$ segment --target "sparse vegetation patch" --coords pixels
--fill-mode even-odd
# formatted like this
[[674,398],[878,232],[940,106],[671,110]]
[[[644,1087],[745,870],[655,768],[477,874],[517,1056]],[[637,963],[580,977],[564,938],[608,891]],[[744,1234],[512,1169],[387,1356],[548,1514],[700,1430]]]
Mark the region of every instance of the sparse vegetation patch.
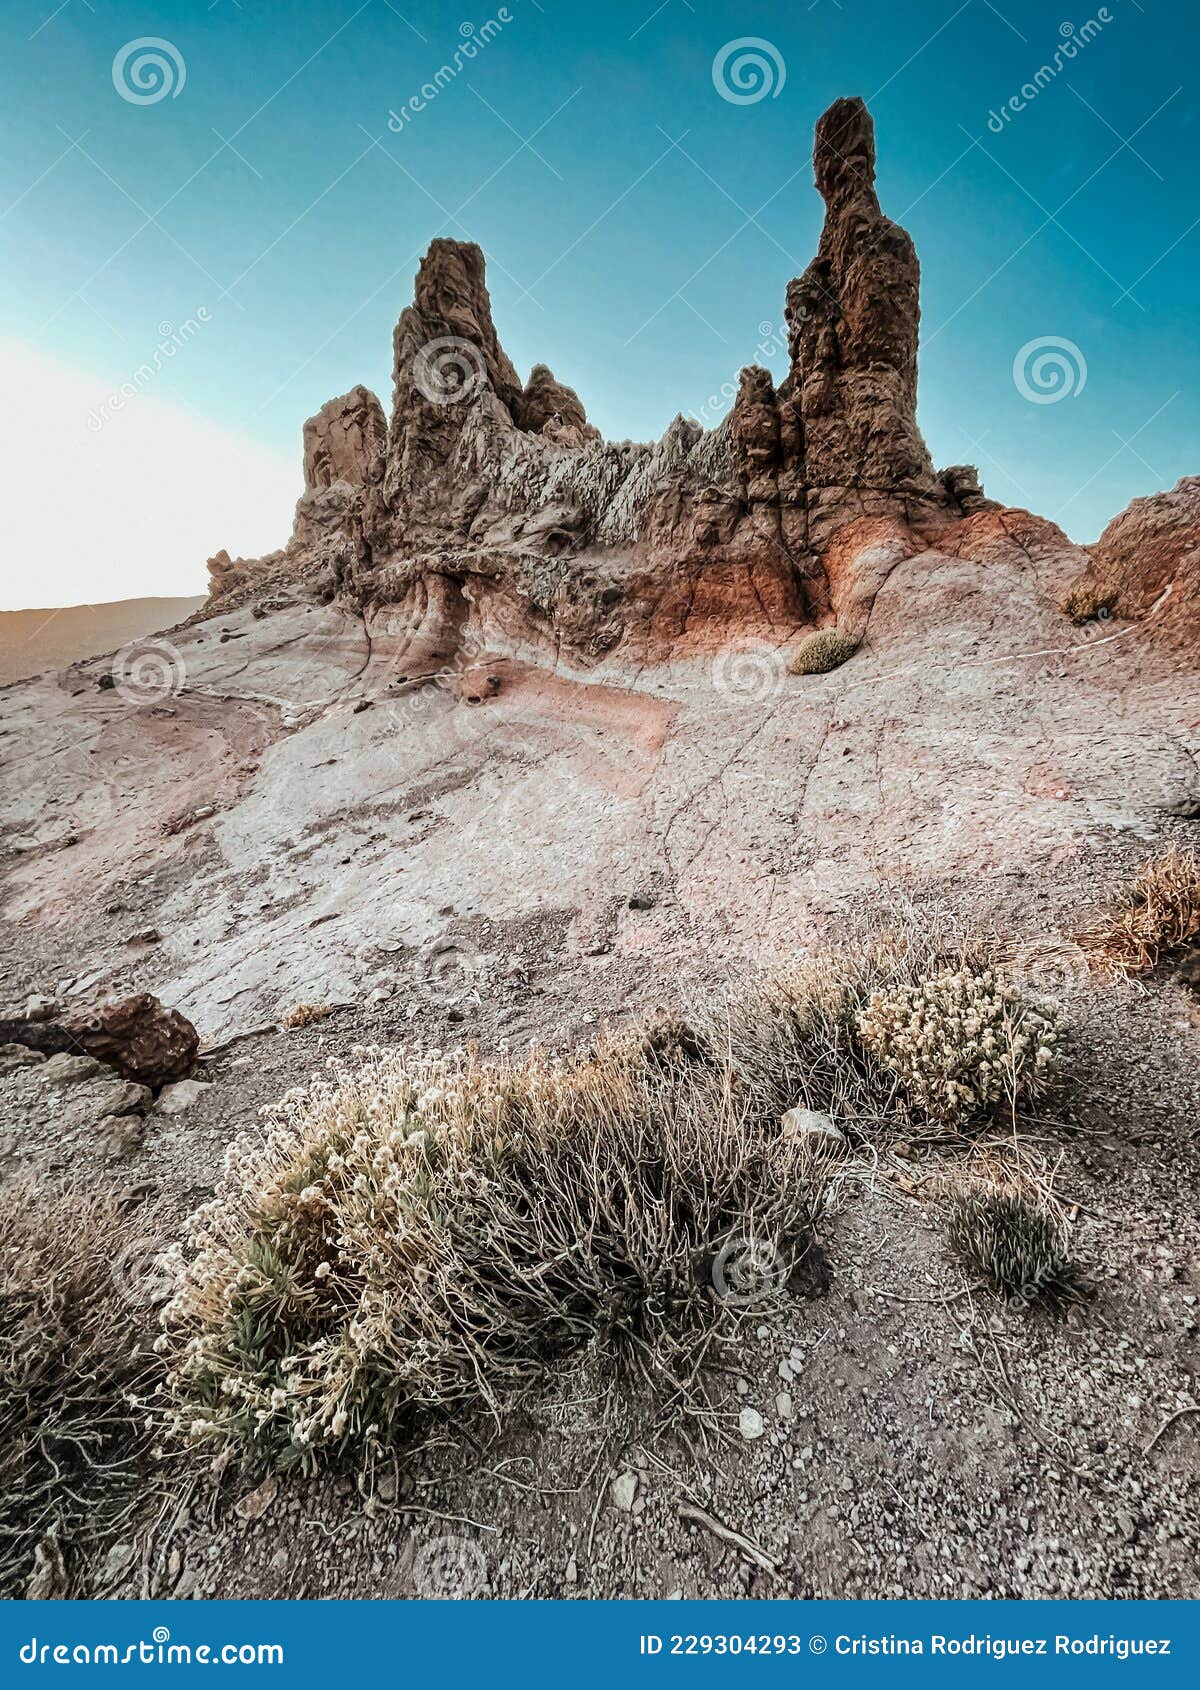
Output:
[[1116,609],[1119,599],[1119,590],[1113,586],[1090,580],[1085,577],[1075,582],[1068,588],[1059,601],[1059,610],[1077,626],[1111,616]]
[[796,675],[828,673],[841,666],[857,651],[859,642],[836,628],[812,632],[803,639],[793,653],[789,667],[790,673]]
[[768,1241],[779,1262],[805,1247],[815,1198],[806,1146],[787,1141],[720,1067],[646,1040],[640,1032],[604,1040],[586,1056],[483,1062],[472,1052],[365,1051],[271,1110],[264,1141],[249,1135],[231,1145],[219,1193],[191,1222],[178,1283],[163,1320],[180,1432],[283,1468],[340,1453],[366,1463],[426,1414],[482,1405],[500,1414],[540,1375],[548,1361],[594,1341],[620,1366],[678,1372],[722,1311],[711,1268],[715,1253]]
[[297,1030],[325,1019],[333,1013],[333,1006],[322,1002],[305,1002],[297,1002],[284,1012],[279,1025],[286,1030]]
[[899,1079],[912,1106],[932,1119],[955,1125],[995,1113],[998,1108],[1036,1101],[1050,1087],[1061,1052],[1065,1028],[1063,1013],[1053,1004],[1034,1005],[1025,1001],[1015,989],[1002,983],[991,969],[976,971],[964,967],[942,970],[914,983],[892,986],[873,992],[857,1023],[862,1043]]
[[[604,1356],[607,1373],[694,1379],[698,1356],[753,1286],[777,1294],[805,1250],[843,1144],[922,1114],[956,1122],[1041,1093],[1058,1054],[1058,1012],[1031,1008],[966,962],[935,968],[920,948],[899,941],[784,968],[742,984],[687,1016],[660,1013],[575,1055],[483,1060],[472,1047],[447,1054],[407,1049],[361,1051],[268,1111],[264,1134],[247,1134],[230,1145],[219,1191],[189,1222],[159,1345],[168,1358],[174,1428],[186,1439],[264,1466],[309,1468],[340,1456],[367,1467],[427,1417],[482,1406],[500,1416],[559,1358],[592,1345]],[[781,1117],[797,1107],[837,1126],[820,1139],[784,1130]]]
[[971,1273],[981,1277],[990,1288],[1025,1308],[1039,1301],[1054,1304],[1079,1298],[1079,1275],[1068,1253],[1062,1227],[1046,1209],[1016,1192],[977,1187],[957,1195],[952,1202],[949,1226],[949,1243]]
[[1122,973],[1139,974],[1151,971],[1161,959],[1195,945],[1200,938],[1200,852],[1182,850],[1175,843],[1149,861],[1134,878],[1118,886],[1099,926],[1079,937],[1082,948]]
[[74,1571],[89,1549],[119,1534],[146,1499],[155,1466],[146,1403],[160,1372],[149,1344],[153,1326],[147,1311],[121,1294],[114,1269],[114,1240],[128,1233],[128,1222],[110,1200],[78,1189],[47,1195],[32,1185],[11,1184],[0,1205],[0,1494],[4,1499],[4,1525],[0,1535],[0,1595],[68,1596]]

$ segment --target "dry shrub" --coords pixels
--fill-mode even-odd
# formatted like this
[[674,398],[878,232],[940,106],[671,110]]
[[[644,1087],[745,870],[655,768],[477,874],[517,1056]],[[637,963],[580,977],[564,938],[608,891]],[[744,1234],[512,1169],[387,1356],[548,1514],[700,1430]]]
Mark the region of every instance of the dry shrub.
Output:
[[1033,1102],[1050,1088],[1061,1052],[1066,1020],[1055,1004],[1032,1005],[990,971],[960,967],[943,969],[920,980],[875,990],[858,1018],[858,1033],[865,1047],[900,1080],[910,1104],[932,1120],[954,1125],[993,1115],[1000,1106]]
[[325,1019],[332,1014],[333,1006],[322,1002],[299,1002],[290,1007],[281,1018],[280,1026],[287,1030],[297,1030]]
[[[1006,1089],[981,1083],[981,1056],[954,1065],[930,1042],[897,1071],[892,1042],[871,1043],[893,999],[913,1010],[932,966],[927,949],[902,940],[784,969],[744,983],[685,1017],[663,1012],[578,1054],[482,1060],[473,1047],[447,1054],[407,1049],[360,1051],[267,1112],[265,1133],[234,1141],[216,1197],[190,1220],[159,1347],[168,1355],[175,1427],[188,1441],[232,1451],[256,1464],[306,1468],[344,1456],[366,1467],[430,1416],[483,1407],[500,1417],[557,1361],[591,1347],[612,1383],[624,1370],[690,1380],[706,1345],[736,1307],[752,1307],[756,1284],[777,1292],[802,1253],[842,1150],[782,1131],[779,1117],[796,1104],[834,1115],[848,1135],[862,1139],[917,1101],[946,1113],[951,1076],[979,1113]],[[1026,1096],[1039,1090],[1045,1063],[1013,1055],[1034,1026],[1049,1034],[1052,1013],[1025,1009],[959,958],[961,974],[1000,1007],[999,1075],[1006,1060]]]
[[950,1245],[971,1273],[981,1276],[988,1286],[1023,1308],[1039,1300],[1055,1304],[1079,1299],[1079,1276],[1067,1250],[1063,1227],[1047,1209],[1015,1191],[975,1186],[952,1200],[948,1234]]
[[79,1558],[122,1531],[143,1503],[156,1465],[144,1405],[161,1371],[148,1341],[153,1318],[120,1296],[113,1275],[113,1246],[126,1224],[113,1200],[77,1189],[46,1194],[29,1184],[7,1186],[0,1208],[0,1493],[4,1498],[4,1523],[0,1530],[0,1594],[24,1596],[35,1561],[51,1579],[47,1594],[63,1595]]
[[729,1238],[768,1240],[788,1251],[807,1238],[813,1200],[805,1147],[787,1142],[719,1066],[653,1045],[639,1029],[581,1056],[485,1062],[473,1052],[363,1051],[270,1111],[264,1143],[246,1136],[231,1145],[217,1197],[192,1219],[176,1292],[163,1316],[180,1432],[283,1467],[346,1454],[366,1464],[423,1416],[484,1404],[498,1415],[540,1377],[547,1362],[594,1341],[617,1362],[657,1364],[678,1378],[719,1308],[710,1279],[713,1255]]
[[1077,626],[1113,615],[1119,599],[1119,591],[1116,587],[1097,582],[1084,577],[1072,584],[1059,600],[1059,610]]
[[858,650],[859,641],[835,628],[812,632],[802,640],[793,653],[789,667],[790,674],[796,675],[828,673],[841,666]]
[[1200,939],[1200,852],[1182,851],[1174,843],[1157,857],[1149,860],[1135,877],[1115,888],[1111,903],[1099,927],[1079,937],[1080,946],[1125,974],[1140,974],[1152,970],[1161,958],[1195,943]]
[[857,1137],[868,1135],[871,1125],[883,1122],[893,1107],[898,1083],[859,1038],[858,1018],[878,987],[915,981],[930,964],[928,952],[894,935],[845,954],[825,955],[745,978],[713,1001],[696,1008],[689,1020],[713,1059],[726,1064],[763,1112],[778,1116],[795,1105],[827,1113]]

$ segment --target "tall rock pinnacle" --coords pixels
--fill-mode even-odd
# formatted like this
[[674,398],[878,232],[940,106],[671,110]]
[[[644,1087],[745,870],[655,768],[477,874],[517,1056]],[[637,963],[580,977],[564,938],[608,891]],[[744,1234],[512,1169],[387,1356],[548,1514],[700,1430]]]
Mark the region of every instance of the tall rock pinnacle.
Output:
[[875,188],[874,122],[860,97],[837,100],[817,122],[814,150],[815,183],[827,206],[817,257],[788,288],[786,305],[792,372],[785,389],[799,405],[804,433],[804,481],[813,488],[852,487],[929,494],[935,490],[934,470],[916,421],[917,351],[919,327],[919,263],[909,234],[882,214]]

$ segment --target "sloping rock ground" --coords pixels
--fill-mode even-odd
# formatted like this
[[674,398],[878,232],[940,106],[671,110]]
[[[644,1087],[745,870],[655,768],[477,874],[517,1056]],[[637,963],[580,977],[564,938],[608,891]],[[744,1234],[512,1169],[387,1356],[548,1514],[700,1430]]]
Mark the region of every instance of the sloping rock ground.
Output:
[[[1059,1188],[1084,1205],[1076,1246],[1101,1287],[1085,1317],[1067,1327],[968,1298],[940,1240],[941,1210],[926,1164],[860,1165],[824,1238],[829,1290],[750,1317],[719,1391],[734,1441],[695,1466],[671,1438],[652,1436],[653,1404],[629,1402],[615,1428],[586,1406],[595,1382],[575,1377],[518,1426],[403,1460],[378,1502],[329,1483],[285,1484],[260,1520],[233,1511],[245,1486],[227,1480],[213,1520],[207,1503],[85,1571],[87,1588],[111,1594],[428,1595],[432,1567],[473,1595],[1196,1595],[1198,1416],[1187,1414],[1144,1456],[1163,1419],[1196,1399],[1198,1011],[1179,986],[1120,999],[1062,969],[1056,942],[1092,909],[1100,880],[1168,837],[1195,844],[1199,803],[1196,678],[1137,621],[1074,630],[1052,602],[1081,559],[1046,524],[1005,512],[968,519],[972,534],[894,561],[872,604],[863,647],[843,668],[823,678],[786,675],[787,623],[714,655],[681,655],[643,670],[550,668],[512,654],[421,685],[395,682],[405,643],[383,610],[363,616],[294,598],[266,618],[238,609],[178,632],[183,685],[142,705],[98,685],[101,663],[7,692],[4,727],[5,999],[66,987],[148,989],[185,1011],[211,1043],[273,1022],[296,1001],[352,1004],[302,1034],[267,1031],[215,1054],[194,1109],[128,1133],[43,1095],[35,1069],[0,1078],[0,1167],[109,1183],[132,1194],[122,1269],[150,1260],[173,1227],[138,1219],[146,1191],[178,1220],[211,1188],[226,1140],[330,1053],[363,1042],[584,1038],[595,1023],[823,942],[870,901],[1034,942],[1033,985],[1065,992],[1079,1033],[1084,1095],[1044,1148],[1063,1157]],[[682,1502],[749,1536],[777,1568],[769,1573],[680,1511]],[[765,1437],[748,1445],[735,1432],[745,1403],[764,1414]],[[638,1475],[632,1510],[609,1504],[611,1478]]]
[[[686,970],[697,953],[738,967],[819,933],[842,899],[887,881],[909,886],[966,876],[976,885],[1078,859],[1097,838],[1153,839],[1171,821],[1200,811],[1200,703],[1187,671],[1149,641],[1144,625],[1115,619],[1077,631],[1053,607],[1059,587],[1087,561],[1049,525],[1015,512],[969,518],[946,546],[895,560],[876,595],[862,649],[833,675],[787,675],[792,628],[785,622],[711,656],[682,655],[629,675],[615,659],[585,674],[510,654],[475,666],[499,686],[472,705],[470,676],[403,684],[404,642],[385,607],[364,617],[295,599],[265,619],[238,609],[177,633],[179,691],[140,703],[98,686],[101,663],[8,690],[1,743],[7,767],[0,839],[8,858],[3,916],[33,951],[83,927],[97,935],[90,965],[182,1009],[209,1041],[275,1017],[296,1000],[342,1000],[401,980],[416,986],[448,945],[469,968],[493,961],[481,925],[564,911],[568,954],[649,955]],[[114,941],[153,925],[163,936],[142,955]],[[655,908],[630,912],[628,898],[651,890]]]

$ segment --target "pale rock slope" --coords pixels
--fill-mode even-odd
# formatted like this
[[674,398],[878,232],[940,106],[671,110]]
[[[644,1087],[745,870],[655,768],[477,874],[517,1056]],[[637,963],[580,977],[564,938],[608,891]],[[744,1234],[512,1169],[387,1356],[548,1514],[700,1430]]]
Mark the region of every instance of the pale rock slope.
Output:
[[[305,487],[287,547],[261,560],[213,558],[209,604],[144,661],[90,661],[3,692],[2,918],[35,955],[93,935],[95,975],[129,978],[185,1011],[209,1040],[275,1015],[289,1001],[353,999],[421,974],[446,947],[489,967],[487,931],[558,912],[577,959],[644,954],[685,972],[692,957],[736,967],[815,942],[845,900],[883,884],[974,886],[1074,862],[1090,841],[1157,836],[1170,819],[1199,813],[1195,568],[1200,479],[1130,507],[1089,556],[1048,520],[986,500],[972,468],[934,469],[916,423],[919,267],[910,238],[881,212],[874,186],[874,128],[861,100],[839,100],[816,126],[815,179],[827,210],[817,258],[786,291],[791,370],[778,389],[765,369],[745,369],[732,413],[711,432],[680,416],[654,445],[603,442],[575,392],[542,364],[523,382],[499,344],[478,247],[435,240],[395,330],[392,414],[362,386],[327,405],[304,426]],[[787,660],[806,631],[836,624],[862,644],[846,665],[827,676],[791,676]],[[1078,629],[1058,611],[1061,592],[1079,578],[1117,580],[1117,616]],[[114,954],[102,917],[139,899],[161,935],[149,950]]]

